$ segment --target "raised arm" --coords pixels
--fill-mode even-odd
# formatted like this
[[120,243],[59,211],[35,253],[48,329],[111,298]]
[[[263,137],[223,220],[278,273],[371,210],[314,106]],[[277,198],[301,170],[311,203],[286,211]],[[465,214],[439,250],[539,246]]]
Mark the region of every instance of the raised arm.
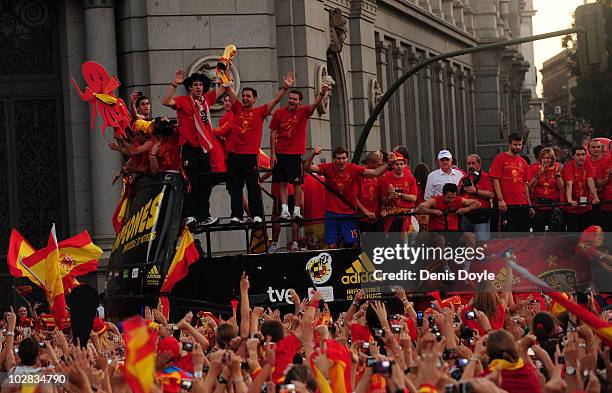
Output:
[[316,146],[311,153],[307,159],[304,165],[304,170],[309,172],[318,173],[319,169],[317,165],[313,165],[312,162],[315,156],[319,155],[321,151],[321,147],[320,146]]
[[384,164],[374,169],[366,169],[363,173],[364,176],[372,177],[376,177],[380,176],[385,173],[388,169],[388,164]]
[[249,336],[250,318],[250,307],[249,296],[248,291],[250,287],[249,279],[245,272],[243,272],[240,282],[240,312],[241,316],[240,329],[240,337],[245,338]]
[[185,78],[185,71],[181,68],[175,73],[175,77],[173,81],[166,92],[165,96],[162,99],[162,105],[169,107],[176,110],[176,103],[173,97],[177,87],[184,82]]
[[327,94],[329,90],[329,86],[327,84],[323,84],[321,90],[321,91],[316,97],[315,102],[309,105],[310,112],[312,113],[321,103]]
[[285,77],[283,82],[283,86],[277,93],[275,97],[266,103],[270,112],[280,101],[289,89],[293,86],[294,80],[294,76],[293,72],[289,72]]

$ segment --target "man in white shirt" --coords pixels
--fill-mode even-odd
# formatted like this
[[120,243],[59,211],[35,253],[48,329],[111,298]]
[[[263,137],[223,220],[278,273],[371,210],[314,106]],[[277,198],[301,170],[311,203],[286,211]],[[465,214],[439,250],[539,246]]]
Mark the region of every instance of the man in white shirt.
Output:
[[428,177],[424,194],[425,200],[428,200],[434,196],[438,195],[442,195],[442,190],[445,183],[451,183],[458,185],[463,175],[459,170],[452,168],[452,154],[447,150],[441,150],[438,154],[438,163],[439,169],[431,172]]

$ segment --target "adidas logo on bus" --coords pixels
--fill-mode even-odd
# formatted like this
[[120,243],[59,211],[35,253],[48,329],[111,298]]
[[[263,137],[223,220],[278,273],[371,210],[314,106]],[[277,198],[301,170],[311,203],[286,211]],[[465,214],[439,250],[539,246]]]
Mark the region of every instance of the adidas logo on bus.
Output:
[[365,252],[359,255],[359,256],[345,272],[346,274],[342,276],[341,281],[344,285],[353,284],[358,284],[377,281],[374,277],[375,267]]

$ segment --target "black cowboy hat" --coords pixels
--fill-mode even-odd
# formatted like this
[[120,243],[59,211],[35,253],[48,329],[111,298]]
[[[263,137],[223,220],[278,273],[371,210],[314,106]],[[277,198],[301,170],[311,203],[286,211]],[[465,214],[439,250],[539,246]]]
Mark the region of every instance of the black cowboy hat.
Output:
[[201,81],[202,82],[204,86],[203,91],[206,92],[209,90],[211,83],[210,79],[203,74],[198,72],[194,73],[193,73],[188,77],[184,80],[183,85],[188,92],[193,83],[197,81]]

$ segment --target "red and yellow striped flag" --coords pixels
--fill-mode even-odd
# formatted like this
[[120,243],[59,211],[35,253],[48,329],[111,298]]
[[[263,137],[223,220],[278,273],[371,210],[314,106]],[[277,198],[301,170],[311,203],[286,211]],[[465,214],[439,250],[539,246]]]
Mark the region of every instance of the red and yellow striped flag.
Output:
[[[352,392],[351,381],[351,358],[348,349],[334,340],[325,340],[321,345],[320,351],[325,346],[325,356],[333,363],[329,371],[330,383],[333,393],[348,393]],[[310,359],[311,367],[316,375],[320,373],[313,360],[316,354],[314,352]]]
[[79,234],[68,239],[63,240],[59,244],[59,255],[61,266],[61,272],[65,289],[70,289],[78,284],[75,277],[84,275],[97,270],[99,257],[101,256],[103,251],[93,243],[87,230]]
[[34,282],[41,286],[45,291],[47,300],[50,306],[50,310],[54,317],[58,328],[63,330],[63,323],[66,312],[66,305],[60,267],[58,246],[55,229],[55,225],[52,226],[47,246],[25,258],[22,262],[31,275],[34,276]]
[[11,233],[9,247],[7,257],[8,268],[11,275],[15,277],[28,277],[34,282],[36,282],[34,277],[21,265],[20,261],[36,252],[36,249],[30,245],[20,233],[14,228]]
[[[79,283],[74,278],[97,270],[98,264],[98,260],[102,253],[101,249],[93,243],[87,231],[83,231],[82,233],[62,241],[58,245],[58,249],[61,275],[64,283],[64,288],[71,288]],[[31,281],[40,286],[45,279],[45,269],[42,265],[24,266],[23,261],[28,257],[37,252],[35,248],[30,245],[16,229],[13,229],[10,240],[9,250],[7,256],[7,261],[10,274],[15,277],[28,277]]]
[[125,379],[134,393],[149,393],[153,391],[155,372],[155,348],[157,337],[157,333],[148,327],[144,320],[139,316],[135,316],[123,322],[125,349],[125,362],[122,371]]
[[[194,242],[193,236],[186,227],[183,231],[182,237],[171,264],[164,280],[161,290],[162,293],[166,294],[170,292],[176,283],[183,279],[188,273],[189,266],[199,259],[199,254]],[[169,314],[169,304],[167,296],[162,294],[160,297],[159,304],[165,317],[168,318]]]
[[612,324],[600,318],[584,307],[574,302],[559,292],[549,292],[548,295],[557,303],[568,311],[576,316],[591,328],[595,334],[607,342],[608,347],[612,345]]

